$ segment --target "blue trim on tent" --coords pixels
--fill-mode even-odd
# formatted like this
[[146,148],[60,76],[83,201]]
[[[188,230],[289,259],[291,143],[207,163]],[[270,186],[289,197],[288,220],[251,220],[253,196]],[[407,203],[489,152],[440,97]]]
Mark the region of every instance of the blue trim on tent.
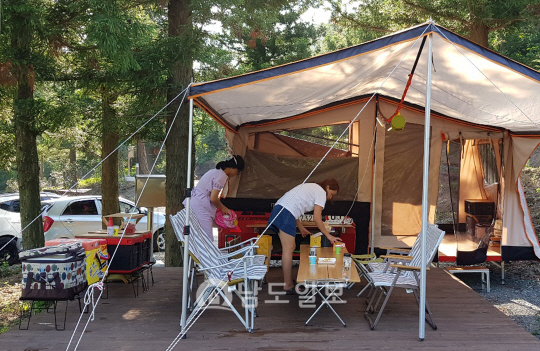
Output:
[[427,26],[434,26],[431,24],[426,24],[412,28],[409,30],[361,44],[337,51],[296,62],[276,67],[239,76],[192,86],[189,95],[193,96],[208,93],[217,90],[226,89],[239,85],[248,84],[260,80],[271,78],[288,74],[298,71],[320,66],[372,51],[404,41],[417,38],[425,32],[429,32],[430,29],[425,30]]
[[[444,28],[437,25],[434,28],[433,32],[437,34],[444,39],[448,38],[452,42],[478,54],[486,58],[491,61],[498,63],[535,80],[540,82],[540,72],[526,66],[510,59],[489,49],[479,45]],[[442,32],[445,36],[441,35]]]
[[540,72],[534,70],[528,67],[481,46],[438,25],[432,24],[424,24],[401,32],[368,42],[337,51],[296,62],[239,76],[233,77],[192,86],[190,92],[190,96],[195,96],[254,82],[261,80],[272,78],[319,66],[325,65],[337,61],[342,60],[401,42],[417,38],[424,33],[435,33],[445,40],[444,36],[454,43],[478,54],[488,59],[540,82]]

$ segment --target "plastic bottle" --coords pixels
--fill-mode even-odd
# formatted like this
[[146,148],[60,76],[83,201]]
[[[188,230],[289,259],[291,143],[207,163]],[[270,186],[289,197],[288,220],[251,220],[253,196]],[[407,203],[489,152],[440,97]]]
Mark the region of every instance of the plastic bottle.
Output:
[[351,274],[352,258],[350,253],[345,253],[343,256],[343,264],[342,277],[346,279],[350,279]]
[[114,232],[114,227],[113,218],[111,217],[109,217],[108,222],[107,231],[107,235],[109,236],[113,236]]

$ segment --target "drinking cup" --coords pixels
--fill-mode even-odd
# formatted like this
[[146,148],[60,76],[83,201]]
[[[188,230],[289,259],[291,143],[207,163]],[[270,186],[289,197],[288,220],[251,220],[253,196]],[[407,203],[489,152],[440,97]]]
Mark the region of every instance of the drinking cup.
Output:
[[315,256],[309,256],[310,265],[314,265],[316,264],[316,260],[318,258]]

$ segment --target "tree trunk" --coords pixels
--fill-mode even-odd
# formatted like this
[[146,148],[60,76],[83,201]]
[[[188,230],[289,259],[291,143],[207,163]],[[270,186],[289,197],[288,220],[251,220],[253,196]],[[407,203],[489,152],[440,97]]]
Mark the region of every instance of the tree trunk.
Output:
[[[181,247],[173,232],[169,220],[169,214],[175,214],[182,209],[183,191],[187,183],[187,176],[189,113],[189,105],[186,100],[180,109],[166,142],[166,177],[167,181],[166,188],[167,216],[166,229],[166,266],[173,266],[177,267],[182,265]],[[192,20],[189,0],[170,0],[168,4],[168,33],[170,37],[180,37],[189,35],[192,30]],[[171,75],[168,80],[169,86],[166,100],[170,101],[174,98],[191,82],[193,59],[185,60],[172,62]],[[178,98],[168,107],[167,122],[167,129],[171,126],[182,98]],[[185,52],[190,53],[192,49],[186,47]]]
[[72,188],[70,187],[77,183],[77,178],[76,157],[76,149],[72,146],[69,150],[69,165],[68,184],[68,188]]
[[474,42],[487,48],[489,48],[489,43],[488,39],[489,35],[489,29],[487,25],[479,21],[476,21],[471,24],[470,28],[470,34],[469,39],[470,39]]
[[[13,69],[12,73],[17,79],[17,92],[14,98],[14,129],[16,149],[16,158],[20,204],[21,229],[27,228],[21,232],[25,249],[40,247],[44,246],[43,224],[40,215],[39,161],[37,147],[35,125],[35,116],[33,110],[33,70],[30,64],[31,54],[32,27],[27,23],[27,15],[23,12],[14,12],[11,19],[12,25],[11,45],[14,54]],[[24,12],[24,6],[17,7]]]
[[139,164],[139,173],[142,174],[150,174],[150,168],[148,164],[148,158],[146,149],[145,144],[143,140],[137,140],[137,161]]
[[[102,179],[101,183],[102,195],[102,214],[107,215],[119,212],[119,203],[118,198],[119,194],[118,185],[118,151],[114,151],[102,164]],[[116,100],[116,96],[110,95],[106,88],[102,88],[102,160],[106,157],[118,146],[119,135],[117,129],[116,113],[112,106]],[[115,219],[115,224],[120,225],[120,219]],[[101,223],[104,229],[107,226],[103,223]]]

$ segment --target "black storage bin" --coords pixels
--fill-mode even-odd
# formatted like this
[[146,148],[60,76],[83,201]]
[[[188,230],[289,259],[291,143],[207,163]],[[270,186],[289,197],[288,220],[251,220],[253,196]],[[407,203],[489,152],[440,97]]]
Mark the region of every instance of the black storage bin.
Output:
[[122,271],[129,272],[134,270],[141,266],[138,263],[139,259],[138,254],[137,247],[140,247],[139,243],[136,243],[132,245],[119,245],[117,254],[117,245],[108,245],[108,251],[112,258],[114,254],[114,259],[110,262],[109,271]]
[[495,205],[493,202],[486,200],[481,200],[469,199],[465,201],[465,212],[472,215],[479,216],[486,215],[493,216],[495,212]]

